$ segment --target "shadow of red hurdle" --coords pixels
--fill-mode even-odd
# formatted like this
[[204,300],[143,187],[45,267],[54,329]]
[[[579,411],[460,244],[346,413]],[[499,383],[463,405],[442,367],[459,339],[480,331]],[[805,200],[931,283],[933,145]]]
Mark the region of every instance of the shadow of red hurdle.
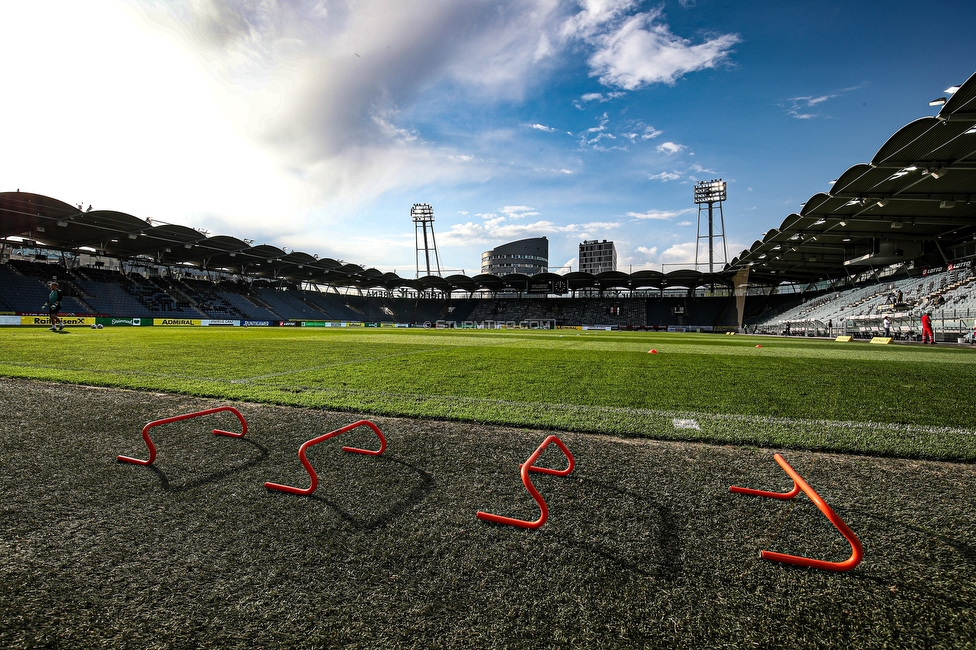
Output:
[[153,463],[157,455],[156,448],[149,435],[149,430],[155,427],[179,421],[203,416],[225,411],[232,412],[242,424],[242,430],[240,434],[216,429],[212,430],[212,434],[238,438],[243,437],[247,432],[247,425],[245,419],[236,408],[229,406],[223,406],[188,414],[176,416],[147,423],[142,430],[142,436],[147,445],[149,452],[149,459],[143,460],[120,455],[116,457],[118,461],[141,465],[149,465]]
[[300,446],[298,453],[299,459],[309,475],[311,482],[310,487],[305,489],[268,482],[264,484],[266,488],[298,495],[310,495],[317,489],[318,483],[317,475],[306,456],[306,451],[310,447],[336,436],[362,426],[368,426],[374,431],[380,441],[380,448],[374,451],[346,446],[342,447],[343,451],[376,456],[382,454],[386,447],[386,439],[375,424],[367,420],[361,420],[318,437],[308,440]]
[[[573,456],[563,442],[555,434],[546,438],[525,463],[521,465],[520,473],[523,483],[541,510],[541,516],[536,521],[528,521],[477,511],[477,517],[482,520],[529,529],[537,529],[544,524],[548,516],[548,510],[547,505],[529,478],[529,472],[538,472],[563,477],[569,475],[573,470],[575,465]],[[556,444],[568,459],[568,468],[561,470],[557,470],[549,468],[535,467],[534,464],[550,444]]]
[[779,454],[774,454],[775,460],[794,481],[794,488],[787,493],[771,492],[735,486],[730,486],[729,491],[736,493],[785,500],[793,499],[802,490],[847,540],[852,545],[852,556],[843,562],[832,562],[769,551],[761,550],[760,557],[767,560],[837,572],[849,571],[859,564],[863,556],[863,548],[858,538],[846,524],[830,507]]

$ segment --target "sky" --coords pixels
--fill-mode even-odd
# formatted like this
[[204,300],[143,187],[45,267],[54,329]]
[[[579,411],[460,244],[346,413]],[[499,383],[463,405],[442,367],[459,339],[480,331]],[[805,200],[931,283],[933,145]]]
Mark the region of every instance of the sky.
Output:
[[[587,239],[614,241],[620,271],[675,270],[706,261],[706,225],[692,199],[695,182],[722,178],[729,189],[722,211],[729,260],[855,164],[869,161],[889,137],[912,120],[939,112],[927,104],[976,72],[976,1],[944,0],[936,5],[898,0],[662,0],[172,0],[21,0],[0,3],[0,191],[22,191],[295,250],[415,277],[418,254],[411,205],[431,203],[441,273],[480,274],[481,253],[511,240],[547,236],[551,271],[578,270],[578,244]],[[722,239],[717,240],[716,261],[723,262]]]

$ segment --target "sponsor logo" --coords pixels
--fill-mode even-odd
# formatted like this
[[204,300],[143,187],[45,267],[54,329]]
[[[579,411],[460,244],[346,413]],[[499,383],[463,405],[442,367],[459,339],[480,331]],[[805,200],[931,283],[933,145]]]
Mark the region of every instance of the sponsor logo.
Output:
[[156,319],[159,325],[194,325],[193,319]]
[[246,327],[255,326],[271,326],[271,321],[263,320],[242,320],[242,325]]
[[[59,322],[65,326],[71,326],[86,325],[94,323],[94,319],[81,317],[62,317],[59,318]],[[35,316],[22,319],[21,324],[27,324],[50,326],[50,319],[47,317],[41,317]]]
[[113,325],[120,325],[141,326],[141,318],[112,318],[110,324]]

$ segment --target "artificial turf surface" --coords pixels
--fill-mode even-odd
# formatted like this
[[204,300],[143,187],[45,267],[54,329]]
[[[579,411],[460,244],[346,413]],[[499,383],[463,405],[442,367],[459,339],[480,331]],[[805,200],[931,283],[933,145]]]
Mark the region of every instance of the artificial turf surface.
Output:
[[[519,466],[550,431],[409,418],[374,417],[390,443],[379,458],[342,453],[342,444],[374,448],[375,437],[361,429],[312,448],[308,454],[322,481],[314,496],[298,497],[264,489],[267,480],[305,487],[309,481],[295,454],[301,442],[353,421],[358,414],[236,402],[249,424],[246,438],[210,436],[213,426],[236,431],[237,420],[225,413],[152,429],[159,456],[151,468],[118,463],[115,455],[146,456],[139,430],[148,421],[223,404],[218,400],[0,378],[0,590],[0,646],[12,648],[546,647],[779,648],[966,648],[976,643],[976,465],[788,450],[783,454],[862,539],[866,559],[852,572],[838,574],[760,561],[760,548],[840,561],[850,554],[849,545],[802,494],[790,503],[730,494],[729,484],[784,491],[791,482],[772,459],[772,450],[557,432],[577,459],[570,477],[532,476],[549,505],[549,520],[536,532],[478,521],[477,510],[534,520],[539,513],[518,479]],[[551,447],[538,464],[562,468],[566,460]]]

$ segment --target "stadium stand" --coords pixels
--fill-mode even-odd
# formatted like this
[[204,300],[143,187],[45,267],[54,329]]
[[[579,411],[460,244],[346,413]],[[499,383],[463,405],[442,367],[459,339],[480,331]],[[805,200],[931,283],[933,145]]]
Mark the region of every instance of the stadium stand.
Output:
[[94,312],[81,301],[77,286],[66,279],[64,272],[44,273],[35,263],[21,262],[20,263],[0,265],[0,285],[3,289],[2,296],[4,304],[12,311],[30,313],[40,313],[49,293],[47,283],[53,280],[58,280],[64,295],[62,299],[62,314],[88,314]]
[[[796,336],[826,336],[836,334],[847,334],[859,338],[871,338],[882,334],[881,322],[886,315],[892,320],[893,337],[897,340],[916,340],[921,316],[924,312],[931,312],[935,320],[943,324],[939,329],[960,332],[971,328],[976,317],[976,274],[970,266],[925,275],[908,277],[825,294],[793,306],[775,314],[751,321],[758,331],[771,334],[783,334],[789,325],[789,334]],[[833,323],[833,330],[828,332],[827,323]]]
[[255,288],[255,295],[275,313],[285,320],[301,320],[305,319],[316,320],[331,320],[327,314],[308,304],[302,299],[303,294],[294,290],[284,289],[279,290],[272,287]]

